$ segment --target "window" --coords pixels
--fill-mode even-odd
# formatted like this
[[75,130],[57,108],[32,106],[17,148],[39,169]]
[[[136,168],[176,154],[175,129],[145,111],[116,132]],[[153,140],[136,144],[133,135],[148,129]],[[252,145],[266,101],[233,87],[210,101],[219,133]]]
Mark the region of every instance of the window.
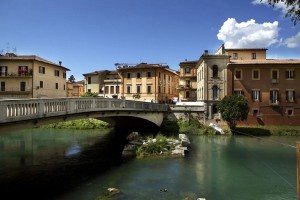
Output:
[[259,109],[253,109],[252,112],[253,116],[258,116],[259,114]]
[[131,92],[131,86],[129,85],[127,85],[127,93],[130,94]]
[[158,73],[158,78],[161,78],[161,72]]
[[60,77],[59,76],[59,70],[54,70],[54,76]]
[[252,59],[256,59],[256,53],[252,53]]
[[240,88],[240,90],[234,90],[234,94],[237,95],[241,96],[242,94],[243,96],[243,92]]
[[40,81],[39,87],[42,88],[43,88],[43,81]]
[[292,108],[286,108],[286,114],[289,116],[294,116],[294,109]]
[[91,77],[87,77],[88,79],[88,84],[91,84]]
[[141,85],[137,85],[137,90],[136,91],[137,93],[141,93]]
[[3,76],[7,76],[7,66],[0,66],[0,75]]
[[191,73],[191,69],[188,67],[186,68],[185,69],[185,74],[190,74]]
[[234,75],[234,79],[237,80],[241,80],[242,78],[242,70],[238,69],[236,69]]
[[150,78],[151,78],[151,72],[147,72],[147,77]]
[[45,74],[45,67],[39,66],[39,73],[44,74]]
[[278,90],[270,90],[270,103],[273,104],[278,104],[279,102],[279,98],[278,100],[279,94]]
[[186,91],[186,98],[190,98],[190,92],[188,91]]
[[147,85],[147,92],[148,94],[152,93],[151,89],[151,85]]
[[212,87],[213,97],[212,95],[213,100],[218,100],[218,94],[219,96],[218,92],[219,94],[219,89],[217,85],[215,85]]
[[24,75],[28,73],[28,66],[19,66],[18,69],[18,74],[20,75]]
[[287,69],[286,72],[286,79],[294,79],[295,77],[295,73],[293,69]]
[[116,94],[119,94],[120,86],[116,86]]
[[186,87],[190,87],[190,80],[186,80]]
[[109,86],[105,86],[104,92],[106,93],[104,94],[108,94],[109,92]]
[[5,90],[5,82],[1,82],[0,89],[1,92],[4,92]]
[[66,78],[66,74],[67,73],[63,72],[63,78]]
[[213,65],[213,78],[218,78],[218,66],[217,65]]
[[88,89],[88,92],[91,93],[91,89]]
[[252,90],[252,94],[251,92],[252,97],[252,101],[260,101],[260,97],[261,99],[260,95],[261,96],[260,94],[260,90]]
[[110,86],[110,94],[114,94],[114,86]]
[[65,83],[63,87],[64,89],[65,90],[66,90],[66,86]]
[[233,59],[238,59],[238,53],[233,53]]
[[259,80],[260,78],[260,71],[257,69],[253,69],[252,72],[252,80]]
[[141,78],[141,73],[139,72],[137,72],[137,78]]
[[272,71],[271,69],[271,75],[272,83],[278,83],[278,81],[279,75],[278,77],[279,74],[277,69],[273,69]]
[[130,79],[131,77],[131,73],[127,73],[127,79]]
[[58,83],[55,83],[55,89],[58,89]]
[[295,91],[293,90],[286,90],[286,101],[289,102],[294,102],[295,100]]
[[20,82],[20,91],[26,91],[26,82]]

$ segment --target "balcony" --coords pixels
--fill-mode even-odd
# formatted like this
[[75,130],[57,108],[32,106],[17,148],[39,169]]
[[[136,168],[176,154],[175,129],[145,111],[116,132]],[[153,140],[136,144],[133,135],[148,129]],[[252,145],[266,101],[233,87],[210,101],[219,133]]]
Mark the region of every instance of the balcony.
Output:
[[189,85],[178,85],[177,88],[179,90],[194,90],[197,88],[194,88],[191,84]]
[[8,78],[24,77],[32,77],[32,73],[22,72],[15,73],[1,72],[0,77],[3,78],[7,77]]

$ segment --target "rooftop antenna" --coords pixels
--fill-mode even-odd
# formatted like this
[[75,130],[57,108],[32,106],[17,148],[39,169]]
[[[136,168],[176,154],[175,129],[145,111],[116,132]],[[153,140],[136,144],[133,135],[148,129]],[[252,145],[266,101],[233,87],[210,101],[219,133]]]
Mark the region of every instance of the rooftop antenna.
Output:
[[5,53],[9,53],[10,49],[10,43],[8,41],[7,44],[6,48],[7,52]]
[[16,54],[17,50],[17,48],[15,46],[13,49],[13,53]]

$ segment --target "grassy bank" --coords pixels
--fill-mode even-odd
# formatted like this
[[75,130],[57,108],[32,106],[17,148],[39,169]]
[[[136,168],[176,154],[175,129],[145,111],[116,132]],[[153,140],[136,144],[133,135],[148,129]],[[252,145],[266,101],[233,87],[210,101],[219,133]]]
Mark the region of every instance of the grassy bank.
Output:
[[42,126],[40,127],[43,128],[48,128],[67,129],[104,129],[111,128],[110,124],[107,123],[96,119],[90,118],[88,119],[81,119],[69,121],[63,122],[54,123]]

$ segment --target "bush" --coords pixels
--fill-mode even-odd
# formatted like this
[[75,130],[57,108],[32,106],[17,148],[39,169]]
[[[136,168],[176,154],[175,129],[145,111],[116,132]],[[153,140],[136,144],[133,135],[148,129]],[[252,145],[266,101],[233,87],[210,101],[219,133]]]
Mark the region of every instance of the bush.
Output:
[[48,128],[67,129],[102,129],[111,128],[109,124],[100,120],[99,120],[91,118],[87,119],[82,119],[69,121],[63,122],[54,123],[47,125],[41,126],[41,128]]

